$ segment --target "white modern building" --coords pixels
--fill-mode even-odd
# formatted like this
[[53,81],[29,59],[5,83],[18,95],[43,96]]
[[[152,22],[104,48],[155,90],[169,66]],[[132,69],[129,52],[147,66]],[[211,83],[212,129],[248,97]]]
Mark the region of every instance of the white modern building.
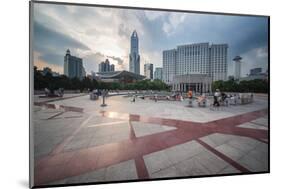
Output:
[[148,79],[153,79],[153,64],[149,63],[145,63],[147,64],[144,64],[144,74],[147,80]]
[[223,80],[227,80],[227,54],[228,44],[213,44],[209,45],[209,43],[195,43],[197,44],[178,45],[176,49],[168,50],[163,51],[163,81],[169,85],[173,85],[175,76],[184,75],[193,75],[194,78],[196,74],[206,77],[212,81]]
[[168,84],[172,84],[171,83],[173,79],[176,74],[176,66],[177,50],[175,49],[171,49],[173,50],[167,50],[163,51],[163,81]]
[[213,81],[223,80],[227,80],[227,53],[228,45],[226,44],[212,44],[210,47],[210,53],[209,51],[210,61],[210,71],[209,75],[210,75]]
[[156,67],[154,73],[154,79],[164,80],[163,79],[163,68],[160,67]]
[[70,78],[72,78],[76,77],[80,79],[82,79],[86,74],[85,70],[83,66],[83,62],[81,58],[73,56],[70,54],[70,50],[68,49],[64,58],[64,74]]
[[163,51],[163,77],[164,81],[168,84],[172,82],[174,75],[193,74],[197,73],[200,74],[206,74],[211,77],[213,81],[222,80],[227,80],[227,54],[228,44],[215,44],[209,45],[209,43],[198,43],[196,44],[191,44],[178,46],[176,49],[168,50]]
[[199,44],[194,44],[184,45],[178,46],[176,51],[177,55],[176,67],[175,71],[176,75],[181,75],[185,74],[194,73],[208,74],[211,72],[210,67],[209,52],[210,48],[208,43],[197,43]]
[[134,30],[131,36],[131,46],[129,58],[129,71],[137,74],[140,74],[140,57],[139,52],[138,37],[137,32]]

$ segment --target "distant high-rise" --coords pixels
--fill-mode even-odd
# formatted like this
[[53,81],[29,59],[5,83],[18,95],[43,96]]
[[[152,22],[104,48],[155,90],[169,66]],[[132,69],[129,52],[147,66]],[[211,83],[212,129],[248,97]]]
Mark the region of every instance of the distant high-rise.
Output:
[[254,69],[250,69],[250,75],[257,75],[262,73],[262,68],[252,68]]
[[83,66],[83,62],[81,58],[73,56],[70,54],[70,50],[69,49],[66,51],[66,55],[64,57],[64,74],[70,78],[76,78],[74,77],[81,79],[86,75],[85,70]]
[[99,66],[99,72],[111,72],[115,71],[115,67],[114,64],[110,64],[109,60],[107,58],[105,61],[100,63]]
[[149,63],[146,63],[144,66],[144,75],[145,75],[147,79],[153,79],[153,64]]
[[171,49],[173,50],[167,50],[163,51],[163,81],[169,84],[171,83],[176,73],[175,74],[176,66],[177,54],[177,50],[175,49]]
[[131,36],[131,46],[129,58],[129,71],[137,74],[140,74],[140,57],[139,52],[138,37],[137,33],[134,29],[134,31]]
[[115,70],[115,66],[116,65],[112,64],[110,66],[110,72],[114,72]]
[[156,69],[155,67],[154,78],[155,79],[157,79],[162,80],[163,78],[162,74],[163,76],[163,68],[159,67],[157,67]]
[[209,45],[209,43],[195,43],[197,44],[178,45],[176,49],[166,50],[163,51],[163,81],[170,85],[174,77],[179,75],[196,74],[204,74],[212,78],[212,81],[223,80],[227,80],[227,52],[228,44],[215,44]]
[[236,56],[233,60],[235,63],[235,77],[234,75],[235,79],[239,80],[241,76],[241,62],[242,58],[240,56]]

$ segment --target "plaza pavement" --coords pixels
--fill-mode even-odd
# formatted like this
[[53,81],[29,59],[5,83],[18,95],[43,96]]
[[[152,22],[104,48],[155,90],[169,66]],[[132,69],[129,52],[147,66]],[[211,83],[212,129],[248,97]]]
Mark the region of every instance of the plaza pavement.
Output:
[[35,185],[66,184],[102,182],[113,181],[179,177],[260,172],[268,172],[268,104],[267,97],[256,95],[252,104],[224,107],[218,110],[212,110],[208,108],[200,108],[195,105],[192,109],[187,107],[187,101],[179,102],[157,101],[137,99],[135,103],[131,103],[131,98],[115,96],[106,99],[107,107],[100,107],[101,99],[97,101],[91,101],[88,95],[70,95],[64,98],[50,99],[42,99],[35,95],[33,108],[34,152],[35,165],[34,170]]

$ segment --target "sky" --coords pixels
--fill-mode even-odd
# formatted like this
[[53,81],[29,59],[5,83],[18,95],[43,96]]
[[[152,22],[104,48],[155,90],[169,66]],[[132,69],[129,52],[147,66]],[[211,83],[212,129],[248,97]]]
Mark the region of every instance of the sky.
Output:
[[63,73],[64,56],[67,49],[70,49],[72,55],[77,56],[83,59],[83,64],[87,74],[98,71],[98,64],[107,58],[111,63],[115,64],[116,70],[129,70],[130,37],[133,31],[136,30],[139,38],[139,51],[141,59],[141,74],[143,74],[143,68],[145,63],[152,63],[156,67],[162,67],[162,51],[175,48],[179,45],[206,42],[217,44],[224,43],[228,43],[228,75],[234,75],[234,65],[232,59],[237,55],[242,56],[242,76],[248,74],[250,69],[260,67],[264,73],[268,68],[268,21],[266,17],[237,16],[160,11],[91,7],[72,5],[44,4],[35,3],[34,8],[33,31],[33,47],[34,65],[41,69],[44,67],[49,67],[56,72]]

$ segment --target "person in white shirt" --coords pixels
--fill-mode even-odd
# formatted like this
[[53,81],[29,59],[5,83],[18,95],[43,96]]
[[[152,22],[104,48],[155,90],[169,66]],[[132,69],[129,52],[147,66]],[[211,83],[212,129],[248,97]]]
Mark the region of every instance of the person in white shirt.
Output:
[[214,94],[214,101],[213,106],[220,106],[219,101],[220,94],[220,90],[218,89],[216,89],[216,92]]

